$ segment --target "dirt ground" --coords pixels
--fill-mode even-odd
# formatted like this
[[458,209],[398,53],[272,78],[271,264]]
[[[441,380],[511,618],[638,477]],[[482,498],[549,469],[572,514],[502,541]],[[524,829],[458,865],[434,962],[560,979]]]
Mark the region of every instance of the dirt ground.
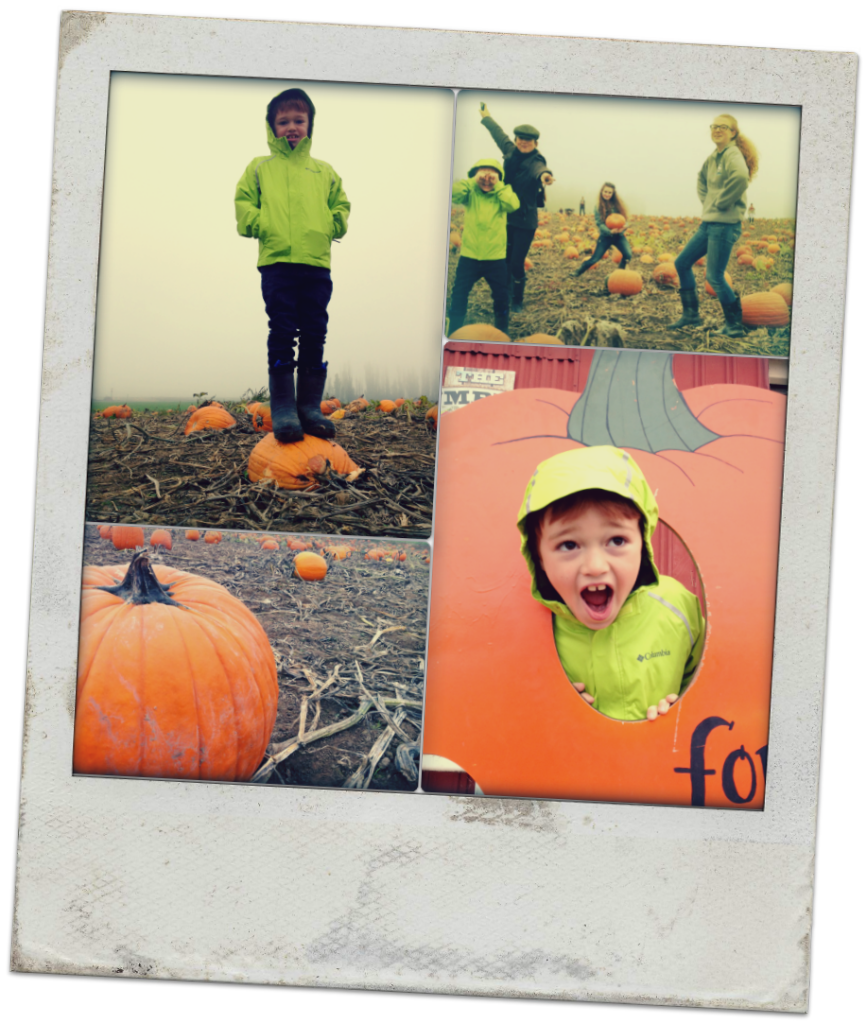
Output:
[[372,411],[337,422],[337,441],[366,472],[352,484],[335,477],[315,491],[280,490],[271,482],[250,483],[246,471],[249,454],[264,434],[255,432],[250,418],[237,403],[230,409],[238,424],[228,430],[200,431],[184,436],[187,413],[135,413],[127,420],[91,418],[86,507],[86,520],[113,523],[188,526],[214,529],[300,531],[348,535],[428,538],[431,534],[436,435],[424,407],[417,409],[408,404],[388,417]]
[[[428,546],[423,543],[354,541],[359,549],[342,562],[331,559],[325,580],[308,583],[292,576],[294,552],[288,550],[283,536],[279,552],[261,551],[255,535],[224,532],[222,544],[187,541],[182,529],[173,529],[173,550],[155,549],[151,560],[207,577],[224,586],[255,614],[271,642],[278,670],[279,699],[277,717],[265,760],[252,780],[269,784],[415,791],[417,785],[422,711],[429,582]],[[127,563],[129,552],[116,551],[110,539],[100,540],[96,525],[86,525],[85,564],[114,565]],[[404,562],[365,561],[363,552],[376,546],[395,548],[407,555]],[[358,721],[332,735],[317,735],[354,716]]]
[[[624,348],[788,357],[790,328],[750,330],[744,338],[732,339],[711,333],[725,323],[718,301],[705,292],[704,267],[694,267],[703,325],[669,332],[665,326],[679,319],[682,309],[677,289],[659,287],[651,276],[656,264],[643,264],[635,257],[628,266],[644,278],[644,289],[636,296],[609,295],[605,281],[616,266],[610,259],[603,259],[580,278],[574,278],[575,270],[593,249],[581,248],[581,259],[574,260],[563,257],[563,245],[555,244],[550,248],[531,249],[529,255],[534,267],[528,271],[523,311],[511,314],[508,334],[513,341],[538,333],[561,337],[565,344],[579,344],[590,327],[590,335],[584,344],[595,345],[591,321],[609,321],[621,327]],[[792,277],[792,254],[779,256],[773,268],[763,274],[739,265],[733,256],[728,267],[737,293],[763,292]],[[470,295],[466,325],[495,322],[489,286],[483,281],[477,283]],[[665,247],[677,254],[698,224],[665,234]],[[553,212],[547,228],[576,230],[577,216],[568,218]],[[450,253],[448,287],[450,300],[460,250],[453,247]],[[780,222],[756,221],[755,234],[772,232]],[[459,230],[463,224],[462,211],[453,214],[453,223]]]

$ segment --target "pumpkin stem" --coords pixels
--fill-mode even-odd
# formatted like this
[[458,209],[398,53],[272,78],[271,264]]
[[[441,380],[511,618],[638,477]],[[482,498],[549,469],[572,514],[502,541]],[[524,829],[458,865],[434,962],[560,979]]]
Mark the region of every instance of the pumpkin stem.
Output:
[[182,607],[169,593],[171,584],[161,584],[150,565],[150,560],[146,551],[140,551],[133,557],[123,581],[115,586],[104,586],[96,588],[118,596],[128,603],[136,604],[163,603]]
[[609,445],[652,453],[663,451],[695,451],[721,436],[703,426],[689,408],[674,381],[671,354],[663,358],[659,352],[600,350],[594,353],[586,387],[570,413],[567,431],[570,438],[588,446]]

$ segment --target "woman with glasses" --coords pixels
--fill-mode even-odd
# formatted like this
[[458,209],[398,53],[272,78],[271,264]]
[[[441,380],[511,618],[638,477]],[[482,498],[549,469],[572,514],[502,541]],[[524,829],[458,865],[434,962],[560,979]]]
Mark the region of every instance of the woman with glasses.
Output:
[[740,299],[725,280],[725,271],[734,245],[741,233],[741,225],[746,209],[745,193],[750,182],[758,170],[758,155],[755,145],[740,133],[737,120],[731,114],[717,116],[709,128],[715,149],[703,164],[698,176],[698,196],[702,203],[702,223],[674,262],[679,278],[683,313],[676,323],[669,325],[669,329],[701,325],[693,266],[703,256],[707,257],[707,280],[716,293],[723,310],[725,325],[714,333],[740,338],[744,335]]

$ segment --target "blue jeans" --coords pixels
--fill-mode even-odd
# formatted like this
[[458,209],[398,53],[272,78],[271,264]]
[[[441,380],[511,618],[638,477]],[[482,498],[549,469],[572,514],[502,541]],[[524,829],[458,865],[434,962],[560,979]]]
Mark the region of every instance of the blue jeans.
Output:
[[627,239],[624,235],[618,233],[612,234],[601,233],[596,243],[595,249],[590,257],[578,268],[582,270],[588,269],[602,259],[606,251],[610,248],[615,248],[620,251],[624,260],[632,260],[632,252]]
[[296,336],[298,339],[298,353],[297,366],[318,368],[322,365],[328,320],[327,308],[332,292],[332,280],[328,269],[309,265],[279,262],[259,267],[263,297],[269,321],[268,354],[269,373],[279,368],[292,370],[296,364],[294,351]]
[[726,281],[724,275],[732,250],[741,233],[741,223],[703,222],[676,259],[674,265],[679,277],[681,289],[695,289],[696,285],[692,267],[703,256],[707,256],[706,277],[722,305],[730,305],[735,301],[736,295]]

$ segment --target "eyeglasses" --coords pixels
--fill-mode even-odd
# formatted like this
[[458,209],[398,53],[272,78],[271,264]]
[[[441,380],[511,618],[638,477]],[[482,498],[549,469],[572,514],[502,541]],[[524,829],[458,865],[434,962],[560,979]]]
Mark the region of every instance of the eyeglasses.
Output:
[[710,127],[711,130],[718,130],[735,131],[731,126],[724,124],[711,124]]

